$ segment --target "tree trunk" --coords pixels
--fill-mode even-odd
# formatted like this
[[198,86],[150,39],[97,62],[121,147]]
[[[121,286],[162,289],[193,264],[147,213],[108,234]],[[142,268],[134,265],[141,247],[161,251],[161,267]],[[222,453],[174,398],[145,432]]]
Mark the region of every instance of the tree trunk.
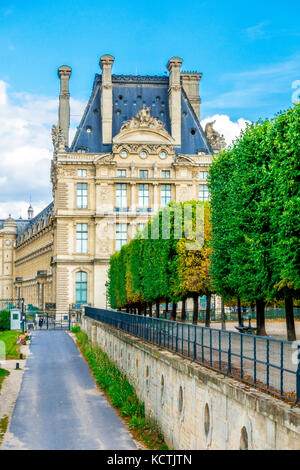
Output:
[[225,306],[223,296],[221,299],[221,326],[222,330],[226,330],[226,321],[225,310]]
[[138,315],[141,315],[142,313],[142,306],[140,305],[139,304],[137,309],[138,311]]
[[143,307],[144,315],[145,316],[147,316],[147,304],[145,303]]
[[177,311],[177,304],[178,303],[174,302],[172,304],[172,313],[171,317],[173,321],[176,321]]
[[287,296],[285,299],[285,305],[286,319],[287,333],[287,337],[289,341],[296,341],[296,335],[294,319],[293,303],[293,299],[292,296]]
[[181,318],[181,321],[184,322],[186,321],[186,299],[183,299],[182,302]]
[[261,299],[257,300],[256,301],[256,314],[257,330],[257,334],[261,336],[266,336],[265,323],[265,302]]
[[160,304],[158,300],[156,303],[156,318],[159,318],[160,316],[159,308]]
[[169,315],[168,316],[169,307],[169,303],[166,299],[166,307],[165,314],[165,318],[168,319]]
[[149,306],[149,316],[152,317],[153,316],[152,309],[152,303],[150,303]]
[[241,304],[240,297],[237,297],[237,302],[238,306],[237,304],[238,310],[238,322],[239,326],[243,326],[243,322],[241,310]]
[[211,307],[211,294],[209,291],[206,296],[206,308],[205,325],[206,327],[210,327],[210,323]]
[[198,303],[199,295],[195,294],[193,297],[193,324],[197,324],[198,320]]
[[126,307],[126,313],[129,313],[130,311],[128,307]]

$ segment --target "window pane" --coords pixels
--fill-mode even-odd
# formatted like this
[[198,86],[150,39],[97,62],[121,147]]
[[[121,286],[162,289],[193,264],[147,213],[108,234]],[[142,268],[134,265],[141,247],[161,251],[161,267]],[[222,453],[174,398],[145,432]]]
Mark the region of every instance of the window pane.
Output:
[[139,184],[138,203],[139,208],[148,208],[149,206],[149,185],[147,184]]
[[147,179],[148,177],[148,170],[140,170],[140,178]]
[[76,281],[75,288],[76,294],[75,292],[76,298],[76,303],[87,303],[87,273],[81,271],[76,273]]
[[77,208],[82,209],[86,209],[88,206],[88,184],[86,183],[77,183],[77,198],[76,196],[77,202]]
[[208,172],[206,171],[200,171],[199,174],[199,178],[203,180],[206,180],[208,175]]
[[79,169],[78,172],[78,177],[86,177],[87,175],[87,170],[85,169]]
[[126,170],[125,170],[121,169],[123,170],[117,170],[117,177],[126,177]]
[[209,193],[208,186],[203,184],[200,184],[199,187],[199,200],[204,201],[209,200]]
[[116,187],[116,207],[122,208],[126,208],[127,206],[127,185],[125,184],[117,184]]
[[168,170],[162,170],[162,178],[169,179],[170,177],[170,171]]
[[83,254],[88,253],[88,224],[84,223],[85,224],[76,224],[76,253]]
[[162,207],[166,206],[170,201],[171,203],[171,185],[169,184],[162,184],[161,187],[161,205]]
[[116,250],[120,250],[122,246],[126,244],[127,242],[127,224],[125,223],[118,223],[120,224],[116,224]]

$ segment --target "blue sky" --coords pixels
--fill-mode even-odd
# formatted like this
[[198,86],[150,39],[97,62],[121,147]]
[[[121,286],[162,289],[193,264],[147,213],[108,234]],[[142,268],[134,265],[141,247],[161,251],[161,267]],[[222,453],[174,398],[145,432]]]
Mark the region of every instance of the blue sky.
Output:
[[[8,114],[13,121],[14,112],[25,122],[17,128],[20,139],[27,131],[27,153],[14,147],[13,152],[18,155],[14,175],[31,152],[29,148],[41,153],[47,175],[47,193],[40,188],[31,188],[38,207],[47,202],[50,196],[48,161],[51,156],[51,142],[48,129],[56,118],[56,112],[58,90],[57,67],[63,64],[70,65],[73,69],[70,87],[73,100],[73,126],[90,94],[94,74],[99,72],[99,57],[107,52],[115,56],[114,73],[135,74],[162,74],[166,69],[167,60],[174,55],[184,58],[182,70],[196,70],[203,73],[200,90],[202,100],[201,115],[202,119],[220,114],[235,122],[241,118],[249,120],[273,116],[276,112],[292,106],[292,83],[300,79],[300,30],[299,25],[300,3],[295,1],[265,0],[246,2],[232,0],[224,1],[196,1],[182,2],[172,0],[146,2],[138,1],[102,1],[90,0],[38,1],[2,0],[0,7],[0,40],[1,44],[0,79],[2,86],[2,102],[0,88],[0,113],[2,103],[2,121]],[[23,213],[29,187],[29,182],[17,198],[0,189],[0,217],[6,213],[9,201],[22,204]],[[12,147],[15,139],[13,133],[16,123],[12,121],[8,130]],[[0,179],[14,173],[6,167],[0,167]],[[7,144],[5,150],[0,142],[0,156],[5,151],[4,160],[9,161]]]

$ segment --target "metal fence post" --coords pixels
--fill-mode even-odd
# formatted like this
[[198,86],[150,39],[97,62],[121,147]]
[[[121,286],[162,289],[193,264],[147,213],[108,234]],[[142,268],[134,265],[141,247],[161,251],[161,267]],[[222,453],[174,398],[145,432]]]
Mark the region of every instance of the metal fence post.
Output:
[[196,343],[197,339],[197,326],[194,326],[194,350],[193,359],[195,362],[197,355],[197,341]]
[[229,331],[229,337],[228,342],[229,340],[228,351],[228,373],[230,376],[231,372],[231,334]]
[[297,356],[298,362],[296,376],[296,403],[300,403],[300,346],[298,343],[298,352]]

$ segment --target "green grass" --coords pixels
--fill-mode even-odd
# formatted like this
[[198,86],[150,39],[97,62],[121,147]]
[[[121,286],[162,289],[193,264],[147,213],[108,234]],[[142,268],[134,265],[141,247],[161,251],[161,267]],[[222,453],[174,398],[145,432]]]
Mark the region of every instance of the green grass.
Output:
[[4,417],[0,419],[0,445],[3,439],[8,426],[8,422],[9,422],[8,416],[4,416]]
[[17,340],[17,336],[21,333],[17,331],[0,331],[0,341],[4,341],[6,349],[6,359],[18,359],[20,355],[20,346],[16,344]]
[[149,449],[162,450],[167,450],[168,448],[165,443],[159,427],[155,421],[145,416],[144,403],[140,402],[135,392],[134,388],[127,379],[126,375],[122,373],[103,351],[98,347],[92,347],[91,341],[88,339],[87,335],[76,328],[76,331],[72,330],[76,335],[78,345],[86,359],[99,386],[108,396],[112,405],[116,408],[128,424],[135,438],[143,442]]
[[4,369],[0,368],[0,389],[1,391],[2,384],[5,378],[5,377],[9,375],[9,371],[8,371]]

